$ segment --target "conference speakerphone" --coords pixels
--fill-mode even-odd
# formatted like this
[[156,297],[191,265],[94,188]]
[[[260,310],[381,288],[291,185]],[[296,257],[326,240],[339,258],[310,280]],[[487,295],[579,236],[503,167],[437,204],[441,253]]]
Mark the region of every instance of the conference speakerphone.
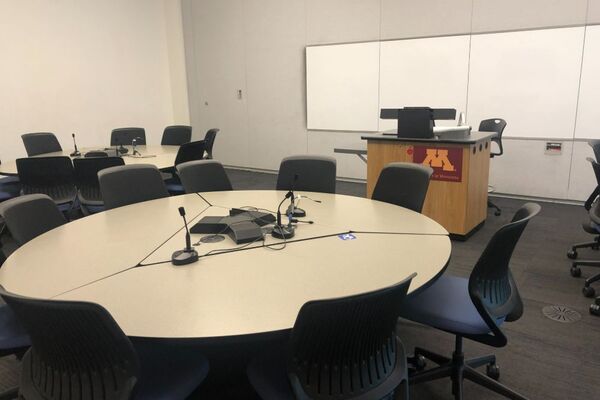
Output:
[[262,226],[269,225],[275,223],[276,219],[273,214],[259,211],[232,208],[228,216],[208,216],[204,217],[191,228],[190,232],[194,234],[228,234],[236,244],[242,244],[249,243],[260,240],[264,237]]

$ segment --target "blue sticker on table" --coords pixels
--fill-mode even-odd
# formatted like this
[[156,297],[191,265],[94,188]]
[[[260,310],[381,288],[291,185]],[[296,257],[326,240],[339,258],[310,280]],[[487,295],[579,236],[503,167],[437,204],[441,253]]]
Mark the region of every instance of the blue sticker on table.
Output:
[[356,238],[356,236],[350,233],[345,233],[347,234],[339,234],[338,237],[339,238],[342,240],[355,240]]

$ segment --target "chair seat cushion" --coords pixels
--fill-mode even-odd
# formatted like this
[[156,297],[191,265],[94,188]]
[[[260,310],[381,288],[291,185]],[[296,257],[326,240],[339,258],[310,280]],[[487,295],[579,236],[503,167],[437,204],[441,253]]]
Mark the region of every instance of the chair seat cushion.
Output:
[[582,223],[583,230],[588,233],[593,234],[599,234],[600,232],[600,226],[596,225],[594,222],[590,221],[587,221]]
[[[474,305],[469,295],[468,284],[468,279],[450,275],[445,273],[432,285],[421,292],[407,297],[402,307],[401,317],[456,334],[483,335],[490,333],[489,327],[481,317]],[[497,319],[497,325],[501,325],[505,318]]]
[[168,341],[144,340],[132,340],[139,358],[141,367],[140,380],[136,386],[136,399],[153,400],[167,400],[186,399],[202,382],[207,376],[209,369],[209,362],[197,349],[190,346],[178,345]]
[[283,346],[279,345],[264,353],[260,356],[253,359],[249,364],[247,368],[247,375],[250,382],[255,390],[262,399],[268,400],[272,399],[291,400],[295,399],[287,374],[285,352]]
[[6,305],[2,305],[0,308],[0,352],[13,349],[17,349],[30,346],[30,342],[29,337],[17,320],[11,309]]

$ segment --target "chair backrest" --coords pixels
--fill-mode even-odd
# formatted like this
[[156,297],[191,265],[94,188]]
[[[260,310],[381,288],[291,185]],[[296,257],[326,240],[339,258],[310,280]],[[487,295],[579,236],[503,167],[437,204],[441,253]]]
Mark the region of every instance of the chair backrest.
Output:
[[90,151],[85,153],[84,157],[87,158],[106,157],[108,157],[108,153],[104,151]]
[[205,146],[204,140],[203,140],[186,143],[181,145],[176,156],[175,162],[175,166],[187,162],[191,161],[200,160],[204,158]]
[[177,172],[179,176],[186,193],[221,191],[227,191],[233,189],[230,181],[221,163],[214,160],[198,160],[179,164],[177,167]]
[[592,149],[594,153],[595,160],[596,162],[600,162],[600,140],[590,140],[588,143]]
[[126,165],[107,168],[98,172],[99,185],[106,210],[141,202],[161,198],[168,197],[169,195],[159,170],[154,165],[142,164],[136,165]]
[[481,120],[478,130],[482,132],[493,132],[497,133],[497,136],[491,139],[491,140],[497,144],[499,150],[497,152],[491,151],[491,157],[503,155],[502,135],[505,128],[507,124],[506,121],[500,118],[492,118],[492,119]]
[[124,165],[124,160],[120,157],[106,157],[77,158],[73,160],[75,176],[75,181],[77,186],[82,193],[90,190],[95,192],[99,190],[98,172],[107,168]]
[[311,301],[302,306],[291,333],[287,358],[288,375],[297,399],[338,399],[355,398],[368,392],[373,399],[382,398],[391,392],[402,380],[400,355],[405,358],[401,342],[397,339],[396,326],[402,304],[415,273],[405,280],[392,286],[367,293],[334,299]]
[[62,148],[58,140],[54,134],[49,132],[40,132],[36,133],[29,133],[21,135],[28,156],[33,156],[41,154],[56,152],[62,151]]
[[300,191],[305,191],[329,193],[335,193],[336,187],[336,161],[333,157],[308,155],[299,155],[284,158],[281,162],[279,169],[276,187],[277,190],[288,190],[292,189]]
[[43,300],[23,297],[8,293],[0,288],[0,295],[12,310],[31,338],[31,347],[23,358],[20,388],[20,397],[29,400],[47,399],[60,400],[90,399],[107,400],[122,400],[130,398],[138,378],[140,369],[138,357],[132,344],[105,308],[97,304],[82,302]]
[[146,145],[146,136],[144,128],[136,127],[127,127],[123,128],[119,128],[112,130],[111,135],[110,146],[131,145],[134,139],[137,139],[136,144],[139,145]]
[[493,235],[472,271],[469,280],[469,293],[472,301],[486,323],[490,328],[494,335],[490,335],[488,344],[499,347],[506,345],[506,338],[498,328],[496,321],[503,318],[508,321],[515,321],[521,317],[523,310],[523,304],[509,267],[513,251],[529,221],[540,212],[541,208],[537,203],[527,203],[517,210],[510,223],[503,226]]
[[171,125],[173,126],[168,126],[164,129],[163,134],[161,141],[161,145],[181,145],[187,143],[191,141],[192,131],[192,127],[185,125]]
[[59,210],[52,199],[49,196],[41,194],[30,194],[11,199],[0,203],[0,214],[4,220],[12,236],[20,246],[42,234],[66,223],[65,217]]
[[205,150],[207,154],[207,159],[212,159],[213,157],[213,148],[217,133],[221,130],[220,129],[214,128],[207,130],[204,140],[205,142]]
[[70,158],[65,156],[58,157],[37,157],[16,159],[16,163],[19,179],[22,185],[22,194],[42,193],[47,194],[54,199],[62,197],[65,193],[69,193],[75,190],[73,165]]
[[380,173],[372,194],[372,199],[389,203],[404,207],[417,212],[421,212],[426,196],[433,169],[428,166],[418,164],[395,162],[386,165]]

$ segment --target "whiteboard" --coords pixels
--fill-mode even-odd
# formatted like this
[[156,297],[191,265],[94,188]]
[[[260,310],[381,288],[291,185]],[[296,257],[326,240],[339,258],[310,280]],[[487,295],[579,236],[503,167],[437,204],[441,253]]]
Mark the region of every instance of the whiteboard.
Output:
[[379,56],[379,42],[318,46],[310,46],[306,48],[307,92],[307,129],[370,131],[378,131]]
[[599,125],[600,108],[600,26],[597,25],[593,26],[588,26],[586,31],[582,71],[575,138],[600,139],[600,123]]
[[[380,70],[380,108],[399,108],[407,106],[428,106],[434,108],[456,108],[457,112],[466,111],[469,67],[469,45],[470,37],[468,35],[405,40],[387,41],[381,43]],[[380,129],[384,130],[396,128],[398,122],[391,120],[380,120]],[[456,125],[456,121],[438,121],[436,125]]]
[[551,29],[476,35],[472,35],[467,122],[475,127],[483,119],[499,117],[507,121],[506,136],[540,138],[573,138],[580,73],[584,27],[571,28]]

